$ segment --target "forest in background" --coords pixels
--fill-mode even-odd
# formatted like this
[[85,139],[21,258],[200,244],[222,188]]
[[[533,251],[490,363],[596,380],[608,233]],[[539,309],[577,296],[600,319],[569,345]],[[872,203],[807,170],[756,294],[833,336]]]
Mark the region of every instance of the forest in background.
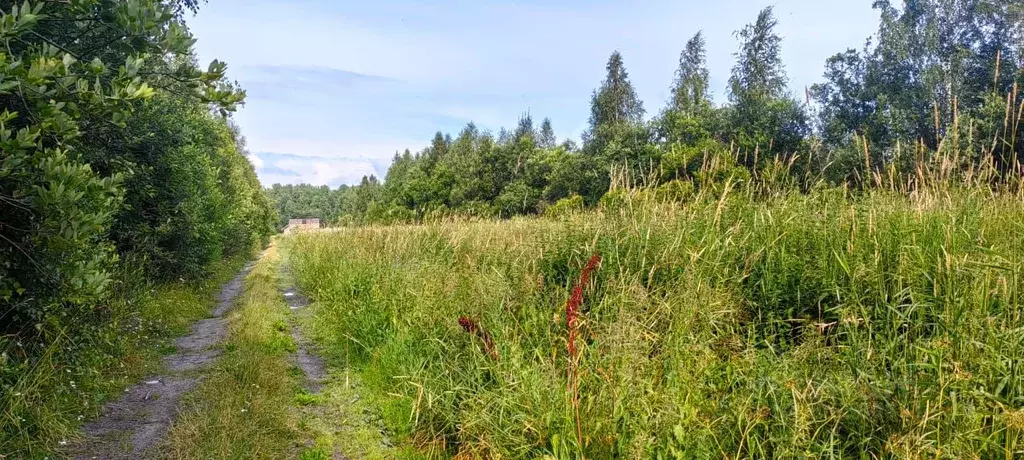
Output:
[[[195,42],[182,18],[198,9],[198,0],[130,0],[10,1],[0,1],[0,195],[0,455],[33,456],[56,447],[55,440],[68,435],[114,388],[112,375],[138,367],[138,354],[153,347],[153,340],[168,331],[167,317],[154,317],[154,304],[170,300],[163,286],[189,286],[183,290],[201,292],[196,286],[222,272],[224,259],[247,259],[268,241],[278,218],[247,157],[245,139],[229,116],[244,100],[245,93],[225,77],[226,64],[215,61],[201,68],[192,49]],[[191,311],[206,305],[186,296],[177,310]]]
[[1024,55],[1023,4],[1017,0],[878,0],[873,3],[881,22],[862,48],[842,51],[827,60],[822,80],[797,98],[790,93],[781,52],[784,40],[777,32],[778,21],[771,7],[761,10],[754,21],[735,34],[739,42],[724,104],[715,104],[710,95],[704,36],[698,32],[684,46],[671,90],[671,99],[651,118],[631,85],[622,55],[615,51],[608,60],[606,77],[592,95],[589,127],[579,144],[572,140],[559,141],[546,118],[538,126],[531,114],[522,115],[515,128],[486,133],[471,122],[455,136],[439,132],[422,151],[397,153],[383,180],[370,175],[354,186],[274,185],[267,190],[279,210],[281,228],[288,218],[318,217],[335,224],[414,222],[452,216],[501,217],[542,213],[562,200],[562,207],[596,204],[609,190],[618,187],[660,187],[670,194],[689,193],[705,184],[729,178],[741,182],[769,170],[782,169],[805,189],[822,182],[870,185],[879,174],[913,181],[918,164],[949,156],[947,169],[964,172],[985,164],[1007,174],[1020,174],[1021,136],[1016,136],[1023,107],[1018,89]]

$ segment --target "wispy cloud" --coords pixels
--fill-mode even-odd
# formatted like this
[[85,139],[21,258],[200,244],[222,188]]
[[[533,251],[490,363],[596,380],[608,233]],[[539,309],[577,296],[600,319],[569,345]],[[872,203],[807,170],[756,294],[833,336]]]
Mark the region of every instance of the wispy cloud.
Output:
[[376,85],[383,85],[397,82],[385,77],[370,75],[339,69],[311,66],[260,65],[244,67],[238,70],[246,82],[245,87],[251,99],[287,101],[292,103],[307,101],[315,105],[336,102],[330,96],[359,91],[364,92]]
[[[264,161],[262,181],[356,183],[368,171],[382,176],[394,152],[425,147],[436,130],[455,133],[470,120],[489,130],[513,126],[521,114],[528,111],[538,120],[549,116],[559,137],[578,137],[587,123],[590,94],[603,78],[606,58],[613,49],[622,51],[629,74],[649,114],[656,114],[664,105],[681,48],[695,31],[705,30],[713,94],[722,102],[736,44],[733,32],[754,19],[765,0],[721,0],[714,2],[591,0],[458,1],[382,0],[374,2],[340,2],[332,0],[220,0],[206,4],[189,24],[199,40],[197,48],[202,60],[221,59],[229,63],[229,74],[250,93],[245,108],[236,115],[253,151],[286,153],[305,158],[287,166],[272,164],[265,153],[252,161]],[[849,47],[859,47],[875,28],[877,17],[867,2],[824,2],[820,0],[776,0],[775,5],[784,39],[783,51],[794,95],[819,78],[826,57]],[[284,174],[265,169],[272,166],[298,174]]]
[[372,161],[361,159],[351,159],[295,155],[266,152],[259,152],[252,155],[261,163],[256,169],[261,181],[266,185],[277,183],[295,183],[299,182],[336,187],[342,184],[356,183],[364,176],[374,175],[378,174]]

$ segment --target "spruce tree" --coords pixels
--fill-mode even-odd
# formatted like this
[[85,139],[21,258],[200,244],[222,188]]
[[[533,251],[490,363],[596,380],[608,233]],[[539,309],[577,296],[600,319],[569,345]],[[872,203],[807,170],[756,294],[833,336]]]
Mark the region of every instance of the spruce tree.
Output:
[[590,148],[592,154],[600,152],[606,145],[631,127],[641,126],[643,122],[644,109],[629,79],[620,53],[616,50],[610,57],[606,67],[607,74],[599,89],[594,92],[591,103],[590,129],[584,134],[584,141]]
[[538,142],[540,147],[549,149],[554,148],[557,143],[557,139],[552,127],[551,122],[549,118],[545,118],[542,122],[539,134]]
[[450,136],[446,136],[442,132],[438,131],[435,135],[430,146],[425,150],[423,155],[424,165],[424,170],[428,172],[432,170],[439,160],[447,154],[452,142]]
[[681,54],[675,80],[672,89],[672,99],[669,110],[689,115],[693,114],[710,106],[710,101],[708,93],[709,81],[709,73],[706,66],[706,44],[702,32],[698,32],[687,43]]
[[520,117],[517,127],[513,135],[514,140],[519,141],[524,137],[528,137],[532,140],[535,136],[535,131],[533,125],[532,116],[527,112]]
[[601,86],[594,94],[592,98],[590,125],[592,131],[604,126],[611,126],[623,124],[641,124],[644,111],[642,104],[629,80],[620,52],[614,51],[610,57],[606,67],[607,75]]

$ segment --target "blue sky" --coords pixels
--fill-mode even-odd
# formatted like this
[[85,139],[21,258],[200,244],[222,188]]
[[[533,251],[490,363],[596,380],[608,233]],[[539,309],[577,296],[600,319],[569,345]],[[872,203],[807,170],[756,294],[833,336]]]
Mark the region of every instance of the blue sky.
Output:
[[549,116],[558,137],[577,139],[586,126],[591,92],[600,84],[609,53],[619,50],[649,117],[664,107],[682,46],[694,33],[703,29],[708,43],[708,61],[714,98],[725,101],[726,83],[738,43],[733,32],[754,20],[761,7],[775,6],[791,90],[802,97],[804,87],[819,81],[826,58],[849,47],[860,48],[876,28],[877,17],[868,0],[589,0],[508,1],[486,0],[393,1],[289,0],[212,0],[188,21],[198,41],[196,49],[203,63],[216,58],[228,62],[230,76],[249,92],[246,104],[235,116],[248,140],[252,160],[264,185],[280,183],[355,184],[365,174],[383,176],[396,150],[421,150],[438,130],[455,134],[469,121],[495,133],[501,126],[513,127],[521,114],[531,112],[536,122]]

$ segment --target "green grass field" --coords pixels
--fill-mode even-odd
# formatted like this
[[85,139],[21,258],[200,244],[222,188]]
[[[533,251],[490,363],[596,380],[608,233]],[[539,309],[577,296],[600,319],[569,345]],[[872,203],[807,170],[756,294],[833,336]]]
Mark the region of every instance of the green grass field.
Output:
[[[284,240],[299,284],[314,301],[310,333],[330,357],[358,369],[395,440],[428,457],[500,458],[1020,458],[1024,453],[1024,327],[1021,290],[1024,265],[1024,202],[1018,194],[954,187],[905,193],[819,188],[806,193],[756,193],[726,188],[679,203],[655,203],[647,193],[619,193],[598,210],[555,217],[478,222],[459,221],[418,226],[366,227],[292,236]],[[595,253],[602,259],[585,288],[575,333],[576,357],[569,356],[566,303],[586,261]],[[462,316],[477,326],[469,332],[459,324]]]

